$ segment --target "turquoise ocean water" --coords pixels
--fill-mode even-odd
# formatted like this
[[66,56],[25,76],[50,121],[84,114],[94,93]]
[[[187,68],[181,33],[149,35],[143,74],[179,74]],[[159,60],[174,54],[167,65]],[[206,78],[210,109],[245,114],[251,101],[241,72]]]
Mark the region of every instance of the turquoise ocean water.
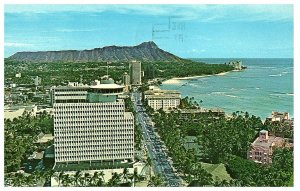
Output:
[[[242,60],[244,66],[248,67],[246,70],[238,72],[231,72],[221,76],[211,76],[201,77],[196,79],[182,80],[180,84],[163,84],[160,89],[169,89],[178,90],[182,93],[182,97],[188,96],[190,97],[194,97],[196,101],[203,100],[201,106],[207,108],[220,108],[229,113],[229,114],[235,111],[248,111],[251,115],[255,115],[264,119],[268,116],[270,116],[272,111],[289,112],[292,117],[293,115],[293,99],[294,95],[293,88],[293,59],[238,59]],[[193,59],[197,61],[203,61],[209,63],[222,63],[237,59],[229,59]]]

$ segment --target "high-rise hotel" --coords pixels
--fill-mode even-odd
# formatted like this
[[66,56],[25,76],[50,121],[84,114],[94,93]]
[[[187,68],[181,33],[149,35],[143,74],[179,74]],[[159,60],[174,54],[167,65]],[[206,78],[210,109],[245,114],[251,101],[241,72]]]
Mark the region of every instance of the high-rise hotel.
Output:
[[55,159],[55,163],[71,163],[84,161],[91,162],[114,161],[129,160],[133,161],[134,157],[134,118],[132,112],[125,112],[125,104],[123,99],[118,99],[118,95],[123,94],[123,86],[115,84],[113,80],[108,78],[96,82],[90,86],[76,83],[71,83],[67,86],[52,87],[52,98],[54,110],[54,131]]
[[141,66],[141,62],[137,61],[133,60],[135,61],[131,61],[129,65],[130,79],[132,85],[141,85],[142,83],[142,75]]

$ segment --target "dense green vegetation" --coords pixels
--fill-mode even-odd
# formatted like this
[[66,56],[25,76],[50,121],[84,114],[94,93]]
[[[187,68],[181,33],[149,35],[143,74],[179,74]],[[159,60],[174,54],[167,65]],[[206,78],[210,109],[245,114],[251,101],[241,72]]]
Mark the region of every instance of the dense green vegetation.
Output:
[[27,157],[32,154],[32,152],[43,148],[38,148],[34,143],[37,139],[38,134],[42,132],[46,134],[53,133],[53,121],[52,117],[45,112],[41,115],[37,117],[32,117],[29,113],[24,112],[23,116],[16,118],[12,121],[8,120],[5,120],[4,127],[5,144],[4,147],[4,161],[5,167],[4,169],[5,173],[19,170],[22,162],[26,161]]
[[276,136],[287,138],[293,139],[294,133],[294,128],[287,122],[277,122],[279,121],[273,122],[267,121],[265,122],[266,130],[267,130],[271,132]]
[[[5,59],[5,78],[7,83],[13,82],[19,84],[33,84],[33,80],[36,75],[42,77],[42,85],[57,85],[69,82],[70,81],[78,81],[82,75],[82,83],[89,83],[94,80],[99,78],[107,73],[107,62],[96,62],[74,63],[57,62],[47,63],[35,63],[19,62]],[[215,74],[232,70],[232,67],[224,64],[205,64],[188,60],[184,60],[181,62],[143,62],[142,67],[145,72],[145,79],[162,78],[180,77],[200,75]],[[109,64],[109,75],[116,81],[122,80],[123,73],[129,71],[129,63],[123,62],[117,62]],[[16,78],[15,75],[17,72],[21,72],[22,76],[21,78]]]
[[199,75],[209,75],[216,74],[233,70],[233,67],[228,65],[222,64],[208,64],[200,62],[197,62],[189,60],[185,60],[185,61],[176,63],[170,62],[168,62],[144,63],[145,66],[149,65],[153,65],[152,67],[154,71],[155,77],[167,78],[178,77],[198,76]]
[[[222,186],[288,186],[293,175],[293,150],[285,148],[276,150],[273,156],[273,163],[267,167],[247,160],[247,152],[251,143],[257,137],[259,130],[265,128],[259,117],[251,116],[246,112],[234,112],[231,118],[226,118],[221,116],[217,117],[211,115],[195,116],[191,115],[189,119],[183,120],[180,117],[180,111],[173,111],[167,114],[160,109],[159,113],[155,113],[153,119],[160,135],[164,141],[169,150],[169,154],[173,159],[174,165],[188,184],[192,186],[203,186],[207,185]],[[204,168],[202,162],[206,162],[216,164],[223,163],[232,179],[232,180],[225,179],[217,176],[212,176],[208,168]],[[200,155],[193,149],[187,150],[183,147],[184,139],[188,135],[197,137],[201,152]]]
[[[54,63],[34,63],[18,62],[9,60],[5,60],[5,79],[11,78],[14,83],[21,84],[32,84],[35,82],[33,80],[36,75],[42,77],[42,85],[57,85],[69,82],[70,81],[79,81],[82,74],[82,83],[89,83],[94,80],[98,79],[102,76],[107,74],[107,63],[95,63],[91,62],[83,63],[60,63],[62,62]],[[109,66],[109,75],[117,81],[121,80],[124,72],[128,70],[128,64],[122,63],[110,63]],[[15,75],[17,72],[21,72],[22,76],[21,78],[16,78]]]
[[180,101],[180,103],[179,108],[182,109],[195,109],[199,107],[200,106],[197,101],[195,101],[194,97],[190,97],[190,98],[187,96],[183,98]]
[[252,161],[243,159],[243,158],[234,155],[229,157],[226,164],[227,171],[228,171],[232,178],[238,179],[241,186],[273,186],[277,187],[282,186],[289,186],[290,180],[293,175],[293,150],[286,148],[279,148],[274,151],[273,158],[272,156],[273,161],[272,165],[267,166],[258,164]]
[[250,117],[247,112],[243,115],[233,115],[233,117],[229,119],[224,119],[226,118],[221,116],[218,120],[213,118],[209,118],[206,122],[200,119],[200,126],[197,127],[201,129],[199,136],[197,133],[199,143],[202,147],[202,154],[203,152],[202,160],[207,161],[211,163],[218,163],[223,162],[225,157],[229,154],[236,155],[245,158],[247,157],[247,151],[249,150],[250,144],[254,141],[257,136],[257,133],[262,129],[263,125],[260,119],[254,116]]

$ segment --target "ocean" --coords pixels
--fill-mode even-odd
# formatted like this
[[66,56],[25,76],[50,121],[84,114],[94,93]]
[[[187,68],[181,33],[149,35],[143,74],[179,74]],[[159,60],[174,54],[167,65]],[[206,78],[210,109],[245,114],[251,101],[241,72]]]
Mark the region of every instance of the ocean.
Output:
[[180,84],[165,84],[161,85],[161,89],[170,90],[178,90],[182,93],[182,97],[188,96],[193,98],[199,103],[202,99],[201,107],[208,108],[222,108],[226,113],[230,114],[235,111],[246,111],[251,115],[259,116],[263,121],[266,117],[270,116],[272,111],[289,112],[292,117],[294,112],[293,69],[293,59],[247,59],[231,59],[227,58],[209,59],[192,59],[198,61],[202,61],[208,63],[224,63],[233,60],[241,60],[244,66],[248,66],[246,70],[234,72],[230,72],[224,75],[206,76],[194,79],[180,80]]

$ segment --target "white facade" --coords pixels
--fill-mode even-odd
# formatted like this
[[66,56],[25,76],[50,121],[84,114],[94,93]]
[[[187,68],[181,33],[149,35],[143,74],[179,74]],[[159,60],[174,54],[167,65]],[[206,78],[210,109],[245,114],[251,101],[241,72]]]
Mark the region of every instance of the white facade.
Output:
[[181,95],[179,91],[173,90],[162,90],[157,87],[152,87],[150,86],[151,89],[147,91],[144,92],[144,100],[147,100],[148,107],[149,106],[155,110],[158,110],[162,108],[165,111],[170,109],[171,108],[177,108],[180,104]]
[[149,106],[155,110],[158,110],[162,108],[163,110],[167,110],[171,108],[177,108],[180,104],[180,98],[163,97],[148,97],[147,102]]
[[52,88],[51,93],[51,101],[52,105],[55,103],[60,103],[75,102],[79,103],[82,102],[86,102],[86,101],[88,86],[83,86],[75,87],[67,86],[61,87],[63,86],[60,86]]
[[[62,87],[54,91],[54,124],[55,162],[68,162],[91,161],[102,161],[106,160],[111,161],[117,160],[134,159],[134,118],[132,112],[125,112],[125,104],[123,99],[105,99],[106,97],[112,96],[112,93],[104,94],[98,93],[106,100],[102,102],[90,102],[88,97],[89,89],[85,87],[81,88],[77,86],[76,88],[68,87],[69,91],[64,92]],[[95,87],[91,87],[91,91],[95,91]],[[100,92],[102,86],[98,84]],[[107,87],[108,84],[103,84],[103,87]],[[82,99],[82,102],[75,102]],[[113,88],[115,84],[111,84]]]

